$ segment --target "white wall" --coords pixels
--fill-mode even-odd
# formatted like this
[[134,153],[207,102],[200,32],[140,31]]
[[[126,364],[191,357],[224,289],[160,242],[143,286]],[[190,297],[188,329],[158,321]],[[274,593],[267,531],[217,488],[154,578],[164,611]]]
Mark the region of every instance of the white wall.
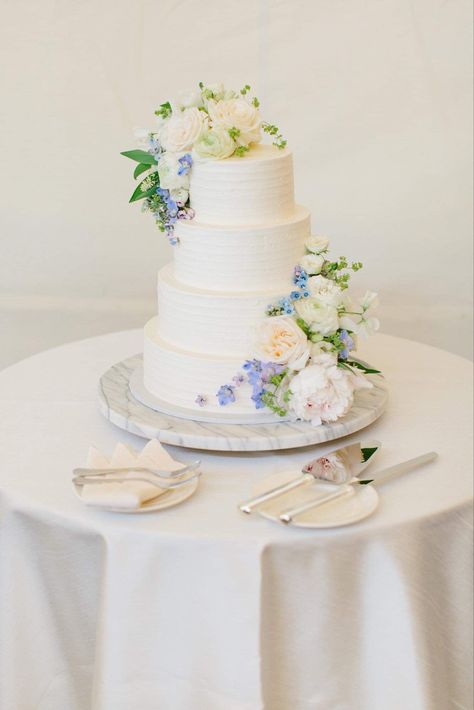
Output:
[[180,88],[218,80],[237,87],[248,81],[260,97],[264,116],[282,127],[294,152],[298,200],[312,209],[314,231],[330,234],[335,252],[362,260],[367,266],[357,277],[361,290],[367,286],[381,292],[383,330],[428,342],[465,355],[470,354],[471,248],[471,0],[238,0],[159,0],[17,0],[4,5],[0,60],[5,72],[1,97],[1,189],[0,325],[10,346],[10,359],[63,340],[141,323],[154,309],[156,269],[171,257],[171,251],[148,217],[127,202],[132,187],[131,166],[118,152],[133,146],[132,127],[152,125],[154,108]]

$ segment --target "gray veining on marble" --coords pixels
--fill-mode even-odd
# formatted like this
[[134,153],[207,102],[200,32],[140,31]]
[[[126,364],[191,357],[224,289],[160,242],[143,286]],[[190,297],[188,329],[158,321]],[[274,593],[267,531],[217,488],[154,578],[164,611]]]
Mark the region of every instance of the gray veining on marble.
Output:
[[375,387],[356,391],[354,405],[348,414],[336,422],[314,427],[306,421],[247,424],[232,424],[224,422],[205,422],[192,420],[161,413],[144,405],[133,396],[129,385],[133,372],[142,364],[142,355],[138,354],[112,366],[101,378],[99,384],[99,407],[104,416],[115,425],[132,433],[145,438],[155,438],[165,443],[185,447],[219,451],[261,451],[293,448],[330,441],[353,433],[368,426],[381,416],[386,406],[388,395],[383,378],[377,375],[370,378]]

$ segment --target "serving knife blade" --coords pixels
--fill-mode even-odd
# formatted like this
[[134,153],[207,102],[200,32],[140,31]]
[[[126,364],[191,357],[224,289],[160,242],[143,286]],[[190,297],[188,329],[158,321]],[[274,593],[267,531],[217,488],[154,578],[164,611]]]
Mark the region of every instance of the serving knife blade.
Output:
[[373,459],[381,446],[380,441],[369,441],[365,442],[358,442],[342,447],[322,456],[313,459],[303,466],[301,475],[287,482],[239,504],[240,511],[248,515],[260,505],[303,485],[311,484],[316,480],[323,480],[341,484],[357,478]]

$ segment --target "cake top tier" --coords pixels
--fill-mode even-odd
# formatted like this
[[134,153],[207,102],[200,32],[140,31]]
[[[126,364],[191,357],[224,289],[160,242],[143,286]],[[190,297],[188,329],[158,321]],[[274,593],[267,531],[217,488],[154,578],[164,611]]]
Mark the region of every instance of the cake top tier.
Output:
[[287,150],[280,150],[270,145],[255,145],[242,157],[234,156],[222,161],[205,161],[195,160],[190,178],[190,204],[195,213],[196,222],[203,223],[229,225],[258,225],[277,222],[292,215],[295,209],[294,198],[292,154]]
[[[286,142],[276,125],[263,121],[260,111],[260,103],[247,84],[237,92],[220,84],[206,85],[200,83],[198,87],[160,105],[155,114],[159,125],[153,130],[141,130],[136,133],[140,143],[140,149],[123,152],[125,156],[137,162],[133,178],[141,180],[129,201],[144,200],[144,209],[152,214],[160,230],[166,233],[172,244],[177,242],[173,227],[178,220],[196,217],[198,221],[213,224],[233,225],[239,218],[242,225],[257,225],[288,218],[294,210],[292,156],[286,149]],[[265,136],[269,137],[273,145],[260,145]]]

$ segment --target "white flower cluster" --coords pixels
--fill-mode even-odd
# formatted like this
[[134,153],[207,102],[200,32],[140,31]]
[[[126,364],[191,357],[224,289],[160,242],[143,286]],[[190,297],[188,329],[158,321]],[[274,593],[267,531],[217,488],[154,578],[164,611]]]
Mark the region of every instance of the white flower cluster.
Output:
[[258,143],[262,136],[260,115],[258,109],[258,101],[248,99],[245,93],[239,94],[232,90],[226,90],[222,84],[214,84],[206,87],[202,86],[200,90],[180,94],[177,99],[170,102],[171,108],[170,118],[160,121],[158,136],[164,149],[175,154],[193,150],[200,158],[218,160],[227,158],[236,152],[247,150],[251,144]]
[[[305,242],[307,253],[300,261],[296,270],[298,278],[303,280],[302,297],[294,291],[295,299],[292,303],[293,313],[286,315],[272,315],[264,321],[254,355],[264,362],[271,362],[286,366],[285,391],[276,391],[271,394],[279,408],[284,401],[287,410],[297,418],[310,421],[314,425],[334,421],[348,412],[352,405],[355,390],[373,386],[360,371],[361,363],[354,361],[350,353],[355,349],[357,336],[364,337],[374,333],[379,328],[379,323],[372,313],[378,302],[377,295],[368,290],[361,300],[355,302],[346,295],[347,277],[337,277],[337,268],[341,268],[337,262],[328,262],[327,255],[329,242],[326,237],[312,236]],[[362,266],[356,263],[354,271]]]

